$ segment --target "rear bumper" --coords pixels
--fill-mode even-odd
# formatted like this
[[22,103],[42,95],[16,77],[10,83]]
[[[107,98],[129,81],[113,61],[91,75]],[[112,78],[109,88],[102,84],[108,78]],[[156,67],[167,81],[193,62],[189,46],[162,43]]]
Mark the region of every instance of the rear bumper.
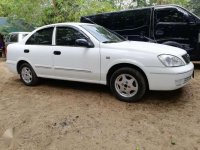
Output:
[[194,66],[192,63],[188,64],[189,65],[179,67],[167,68],[149,67],[147,68],[149,72],[148,74],[149,88],[151,90],[173,90],[178,89],[182,87],[188,83],[192,78],[194,70]]
[[14,73],[18,73],[17,70],[17,63],[14,61],[7,60],[6,63],[7,66],[10,71]]

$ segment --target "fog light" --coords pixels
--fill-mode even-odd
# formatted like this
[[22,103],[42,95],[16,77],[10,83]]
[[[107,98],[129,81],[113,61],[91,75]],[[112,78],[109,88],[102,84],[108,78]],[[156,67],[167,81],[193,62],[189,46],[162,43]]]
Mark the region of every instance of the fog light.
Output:
[[184,83],[184,79],[178,79],[180,80],[175,80],[175,82],[176,86],[180,86],[181,85]]

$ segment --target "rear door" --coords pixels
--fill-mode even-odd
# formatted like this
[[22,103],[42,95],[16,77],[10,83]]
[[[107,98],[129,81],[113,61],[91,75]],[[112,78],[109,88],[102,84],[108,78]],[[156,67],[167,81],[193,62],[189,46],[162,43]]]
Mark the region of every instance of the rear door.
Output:
[[45,77],[51,77],[54,75],[53,72],[53,59],[52,61],[53,54],[52,43],[52,39],[54,27],[48,27],[39,30],[31,35],[27,41],[26,40],[25,46],[23,50],[24,56],[31,64],[38,76]]

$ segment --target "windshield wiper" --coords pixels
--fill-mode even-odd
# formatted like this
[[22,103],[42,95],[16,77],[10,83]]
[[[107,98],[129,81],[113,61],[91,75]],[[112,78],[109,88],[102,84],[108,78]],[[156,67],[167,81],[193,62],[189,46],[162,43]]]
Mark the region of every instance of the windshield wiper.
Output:
[[104,43],[116,43],[121,41],[112,40],[108,40],[108,41],[101,42]]

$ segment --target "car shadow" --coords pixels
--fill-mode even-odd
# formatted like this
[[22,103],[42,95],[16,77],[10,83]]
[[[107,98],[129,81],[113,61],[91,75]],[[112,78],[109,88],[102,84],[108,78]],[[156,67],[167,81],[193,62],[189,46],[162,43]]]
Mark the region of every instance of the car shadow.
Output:
[[60,80],[48,79],[41,79],[40,84],[41,85],[45,85],[49,87],[55,87],[59,89],[71,89],[84,91],[88,91],[101,92],[110,93],[109,87],[108,87],[104,85],[88,83],[79,82],[71,81]]
[[[103,93],[103,96],[105,93],[105,96],[110,95],[112,96],[111,92],[108,86],[96,84],[87,83],[68,81],[59,80],[47,79],[42,79],[41,81],[41,85],[44,85],[51,88],[62,89],[68,89],[84,91],[88,91],[96,93]],[[184,96],[184,90],[182,89],[177,89],[179,90],[169,91],[147,91],[147,92],[142,100],[136,103],[132,103],[134,104],[138,104],[137,103],[141,104],[145,104],[152,103],[150,104],[165,103],[171,103],[173,104],[181,102],[179,101],[184,101],[180,98]],[[114,96],[113,97],[114,99]]]
[[148,91],[146,94],[144,98],[146,99],[146,102],[166,102],[175,103],[180,102],[182,95],[183,97],[184,91],[181,87],[181,89],[179,89],[171,91]]

